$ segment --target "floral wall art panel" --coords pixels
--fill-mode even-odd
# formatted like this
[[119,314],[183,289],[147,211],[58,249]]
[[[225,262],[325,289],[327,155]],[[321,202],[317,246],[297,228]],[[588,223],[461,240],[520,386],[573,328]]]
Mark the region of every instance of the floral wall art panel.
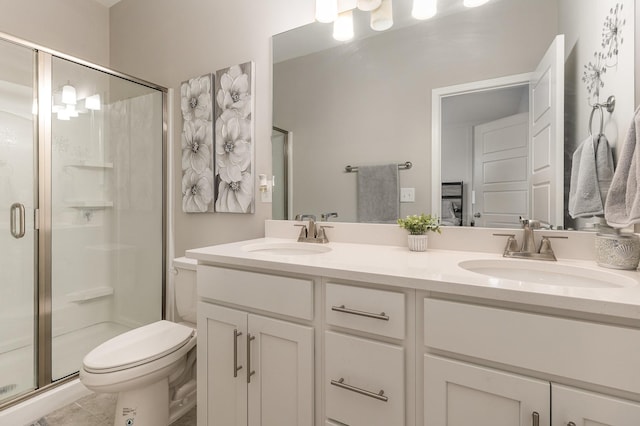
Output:
[[233,213],[254,213],[255,200],[254,202],[255,187],[253,166],[254,162],[254,128],[253,118],[254,104],[253,100],[254,86],[254,62],[247,62],[217,71],[215,77],[216,96],[215,113],[215,211]]
[[201,213],[214,211],[213,197],[214,193],[213,164],[213,106],[212,99],[213,87],[212,74],[201,76],[181,83],[181,108],[183,123],[181,138],[182,158],[182,203],[183,211],[187,213]]

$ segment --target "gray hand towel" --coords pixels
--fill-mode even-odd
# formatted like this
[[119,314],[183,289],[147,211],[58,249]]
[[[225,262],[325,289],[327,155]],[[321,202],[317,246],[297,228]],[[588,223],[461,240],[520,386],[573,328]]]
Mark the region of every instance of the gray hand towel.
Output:
[[640,153],[638,147],[640,140],[640,135],[637,133],[640,128],[640,107],[635,112],[633,120],[623,145],[621,153],[605,205],[605,218],[610,226],[618,228],[626,227],[636,223],[640,223],[640,187],[638,183],[640,179]]
[[573,156],[568,207],[571,218],[599,216],[604,215],[604,205],[614,172],[613,157],[606,135],[602,134],[597,137],[589,137],[578,147]]
[[376,166],[359,166],[357,174],[357,210],[359,222],[378,223],[395,223],[399,216],[399,190],[398,167],[396,163]]

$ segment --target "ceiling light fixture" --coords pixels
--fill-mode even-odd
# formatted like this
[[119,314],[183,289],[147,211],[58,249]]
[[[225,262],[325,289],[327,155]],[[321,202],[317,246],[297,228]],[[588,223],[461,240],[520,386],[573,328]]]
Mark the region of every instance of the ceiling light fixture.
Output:
[[[354,38],[353,17],[353,11],[356,9],[370,12],[370,27],[376,31],[383,31],[392,27],[394,23],[392,0],[316,0],[316,20],[323,23],[334,23],[333,34],[334,38],[339,41],[346,41]],[[422,20],[434,17],[437,13],[437,0],[413,0],[412,15],[415,19]],[[464,6],[469,8],[481,6],[491,0],[463,0]]]
[[415,19],[422,20],[431,18],[436,15],[437,11],[437,0],[413,0],[412,15]]
[[69,83],[68,83],[62,87],[62,91],[61,98],[62,103],[69,105],[75,105],[77,101],[76,93],[76,89]]
[[88,96],[85,100],[85,108],[89,110],[100,110],[101,108],[101,99],[99,94],[93,94],[95,95]]

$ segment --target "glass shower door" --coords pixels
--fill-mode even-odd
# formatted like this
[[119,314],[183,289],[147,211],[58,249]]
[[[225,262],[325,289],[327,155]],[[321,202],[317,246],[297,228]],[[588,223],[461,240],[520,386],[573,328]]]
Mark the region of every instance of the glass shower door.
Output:
[[0,40],[0,403],[36,388],[35,356],[35,324],[36,249],[37,241],[33,222],[36,197],[36,161],[37,157],[34,106],[35,92],[35,52],[31,49]]

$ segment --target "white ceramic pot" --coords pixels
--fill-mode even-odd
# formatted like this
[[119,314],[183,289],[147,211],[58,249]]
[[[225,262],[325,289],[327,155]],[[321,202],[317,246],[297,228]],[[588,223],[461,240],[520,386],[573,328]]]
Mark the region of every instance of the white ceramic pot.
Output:
[[428,235],[424,234],[425,235],[413,235],[409,234],[408,237],[408,248],[412,251],[422,252],[427,250],[428,242]]

